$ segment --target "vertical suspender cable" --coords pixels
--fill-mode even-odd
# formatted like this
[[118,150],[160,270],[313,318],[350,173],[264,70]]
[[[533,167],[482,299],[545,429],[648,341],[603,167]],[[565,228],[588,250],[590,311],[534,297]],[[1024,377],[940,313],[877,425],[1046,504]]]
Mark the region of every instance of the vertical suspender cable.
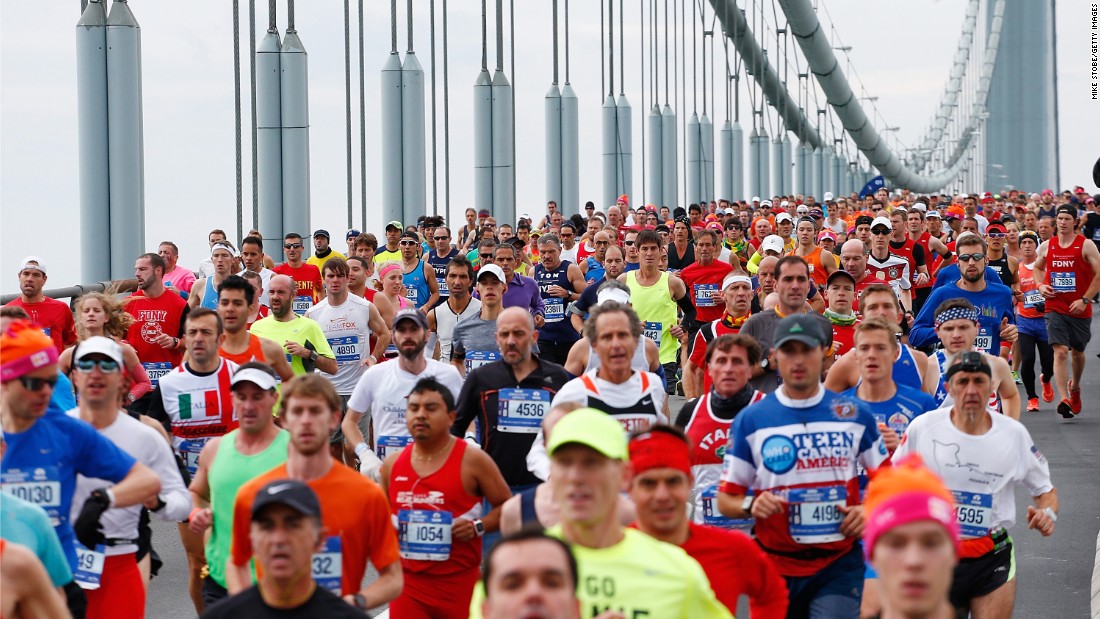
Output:
[[450,219],[450,192],[449,141],[449,107],[448,52],[448,29],[447,25],[448,19],[447,0],[442,0],[443,24],[443,80],[444,102],[444,180],[445,212]]
[[430,45],[431,67],[431,109],[432,175],[432,206],[434,215],[438,215],[439,211],[438,200],[438,173],[437,140],[437,109],[436,64],[436,40],[435,27],[436,23],[435,8],[435,0],[430,0]]
[[250,50],[250,102],[251,122],[252,194],[253,210],[252,229],[258,229],[258,182],[257,167],[258,159],[257,136],[257,104],[256,63],[255,0],[249,0]]
[[510,129],[511,145],[511,162],[512,188],[513,194],[516,183],[516,170],[517,168],[515,158],[516,147],[515,122],[515,93],[516,89],[515,82],[515,21],[514,17],[515,11],[515,0],[509,0],[510,4],[509,9],[510,28],[509,29],[509,42],[510,50],[509,55],[511,83],[510,95],[511,111],[510,109],[511,125]]
[[614,27],[614,0],[608,0],[608,57],[608,96],[614,96]]
[[[639,68],[640,87],[642,100],[642,105],[643,115],[648,109],[646,105],[647,92],[645,86],[646,71],[645,36],[645,17],[646,13],[645,0],[639,0],[639,57],[640,61]],[[645,128],[644,125],[641,133],[642,177],[642,192],[644,197],[646,185],[646,160],[645,137]]]
[[364,30],[364,0],[358,0],[358,30],[359,38],[358,53],[359,85],[360,123],[360,182],[361,230],[366,231],[366,164],[365,99]]
[[233,12],[234,80],[235,122],[235,153],[237,228],[237,241],[244,237],[243,230],[242,141],[241,81],[240,62],[239,25],[239,0],[233,0],[232,6]]
[[624,50],[625,32],[624,24],[625,6],[625,0],[620,0],[620,35],[619,39],[620,53],[620,95],[625,94],[625,54]]
[[345,50],[345,101],[346,141],[346,175],[347,207],[347,226],[350,230],[353,226],[353,162],[352,139],[352,108],[351,85],[351,51],[350,18],[350,0],[344,0],[344,28]]
[[[599,1],[600,9],[600,44],[601,56],[603,56],[604,50],[604,41],[605,17],[604,6],[601,0]],[[606,89],[605,63],[604,65],[605,59],[601,58],[601,92]]]

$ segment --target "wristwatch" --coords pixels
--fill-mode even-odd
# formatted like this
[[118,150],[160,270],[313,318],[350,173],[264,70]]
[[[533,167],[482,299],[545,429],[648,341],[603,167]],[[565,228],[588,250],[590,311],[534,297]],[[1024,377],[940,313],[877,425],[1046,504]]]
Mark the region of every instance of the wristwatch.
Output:
[[358,609],[364,611],[368,609],[366,597],[360,593],[356,593],[352,595],[353,601],[354,606]]
[[751,508],[755,498],[754,494],[746,496],[741,505],[742,510],[747,513],[751,513]]
[[485,533],[485,528],[482,520],[476,519],[472,521],[473,526],[474,526],[476,537],[483,537]]
[[309,358],[311,362],[316,362],[318,358],[318,354],[315,350],[311,350]]

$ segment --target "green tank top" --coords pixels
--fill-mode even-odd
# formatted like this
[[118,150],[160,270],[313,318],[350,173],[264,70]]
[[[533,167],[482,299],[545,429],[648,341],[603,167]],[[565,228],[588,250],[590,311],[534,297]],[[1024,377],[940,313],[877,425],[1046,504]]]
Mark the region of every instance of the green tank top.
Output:
[[659,358],[662,365],[677,361],[680,344],[679,340],[671,335],[670,329],[678,321],[677,303],[671,297],[668,284],[669,272],[662,272],[658,281],[650,286],[642,286],[637,279],[637,271],[629,271],[627,275],[627,285],[631,292],[631,304],[641,320],[645,323],[643,332],[659,346]]
[[235,500],[240,487],[254,478],[284,463],[287,459],[289,439],[289,433],[281,429],[270,445],[261,452],[251,455],[243,455],[235,448],[235,439],[241,430],[237,429],[223,436],[216,455],[208,470],[208,482],[213,520],[210,536],[206,546],[206,556],[210,577],[220,586],[225,587],[225,567],[230,551]]

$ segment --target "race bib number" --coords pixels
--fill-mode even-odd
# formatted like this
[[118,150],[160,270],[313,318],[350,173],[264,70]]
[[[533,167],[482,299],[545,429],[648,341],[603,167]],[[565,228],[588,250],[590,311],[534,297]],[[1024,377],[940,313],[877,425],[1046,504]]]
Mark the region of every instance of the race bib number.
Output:
[[652,341],[660,347],[663,328],[663,323],[646,321],[643,326],[643,332],[644,336]]
[[159,385],[159,379],[171,371],[173,366],[170,362],[143,362],[142,365],[149,377],[154,389]]
[[303,315],[313,306],[313,300],[312,296],[296,296],[293,301],[293,310],[295,314]]
[[550,404],[550,395],[548,391],[533,389],[509,389],[500,389],[498,397],[498,430],[504,432],[534,434],[540,429],[543,417]]
[[384,460],[390,454],[398,452],[413,441],[412,436],[380,436],[376,443],[376,453],[380,459]]
[[815,544],[839,541],[845,538],[840,532],[840,527],[845,515],[840,509],[846,505],[846,489],[840,486],[815,488],[790,488],[788,497],[789,507],[789,532],[795,542],[803,544]]
[[[702,522],[706,525],[729,529],[740,529],[747,530],[752,528],[754,522],[753,518],[738,519],[730,518],[720,513],[717,504],[717,486],[709,485],[701,489],[701,496]],[[748,496],[752,496],[751,489]]]
[[1044,303],[1045,301],[1042,295],[1036,288],[1025,292],[1023,302],[1025,308],[1035,308]]
[[440,296],[449,296],[449,289],[446,283],[446,279],[441,277],[437,278],[437,284]]
[[981,328],[975,340],[975,348],[986,352],[990,354],[994,354],[1000,351],[993,351],[993,338],[989,333],[987,329]]
[[398,535],[401,558],[428,561],[448,561],[450,554],[452,539],[452,513],[445,511],[419,510],[400,510],[398,514]]
[[501,353],[494,351],[467,351],[465,358],[465,366],[467,375],[474,369],[500,359]]
[[90,550],[78,541],[74,541],[75,548],[77,555],[77,562],[74,579],[81,588],[87,590],[94,590],[100,588],[105,562],[105,546],[101,544],[96,546],[94,550]]
[[46,512],[54,526],[68,520],[68,514],[61,511],[61,489],[59,469],[55,466],[43,466],[26,471],[12,468],[5,470],[0,478],[2,491],[6,493],[43,508]]
[[717,300],[713,297],[713,293],[718,291],[720,284],[693,284],[693,290],[696,307],[713,307],[717,305]]
[[207,440],[204,438],[182,440],[179,446],[179,452],[184,461],[187,468],[192,476],[196,473],[198,466],[198,462],[201,451]]
[[544,319],[548,322],[554,322],[562,320],[564,317],[564,302],[562,298],[558,297],[551,297],[544,300]]
[[1076,292],[1076,272],[1050,272],[1050,279],[1051,285],[1055,293]]
[[358,334],[350,336],[327,338],[328,343],[336,356],[337,363],[341,365],[351,363],[361,363],[359,340]]
[[312,555],[312,563],[311,570],[313,578],[319,586],[339,596],[341,592],[342,570],[342,543],[339,536],[331,536],[326,538],[323,550]]
[[418,297],[419,299],[419,289],[414,286],[410,287],[406,287],[406,294],[405,296],[408,301],[415,306],[419,305]]
[[992,515],[992,495],[952,490],[956,505],[956,517],[960,527],[960,531],[963,537],[980,538],[988,535],[991,527]]

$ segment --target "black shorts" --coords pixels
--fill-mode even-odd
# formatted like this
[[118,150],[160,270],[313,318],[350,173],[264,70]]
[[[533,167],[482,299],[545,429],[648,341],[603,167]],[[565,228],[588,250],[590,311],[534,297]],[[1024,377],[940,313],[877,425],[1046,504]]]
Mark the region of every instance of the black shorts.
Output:
[[949,600],[955,608],[965,608],[969,606],[972,599],[989,594],[1014,578],[1016,566],[1012,540],[1009,536],[1004,547],[975,558],[961,559],[955,569]]
[[1075,317],[1048,311],[1045,316],[1049,345],[1063,345],[1080,352],[1084,351],[1091,338],[1091,319]]

